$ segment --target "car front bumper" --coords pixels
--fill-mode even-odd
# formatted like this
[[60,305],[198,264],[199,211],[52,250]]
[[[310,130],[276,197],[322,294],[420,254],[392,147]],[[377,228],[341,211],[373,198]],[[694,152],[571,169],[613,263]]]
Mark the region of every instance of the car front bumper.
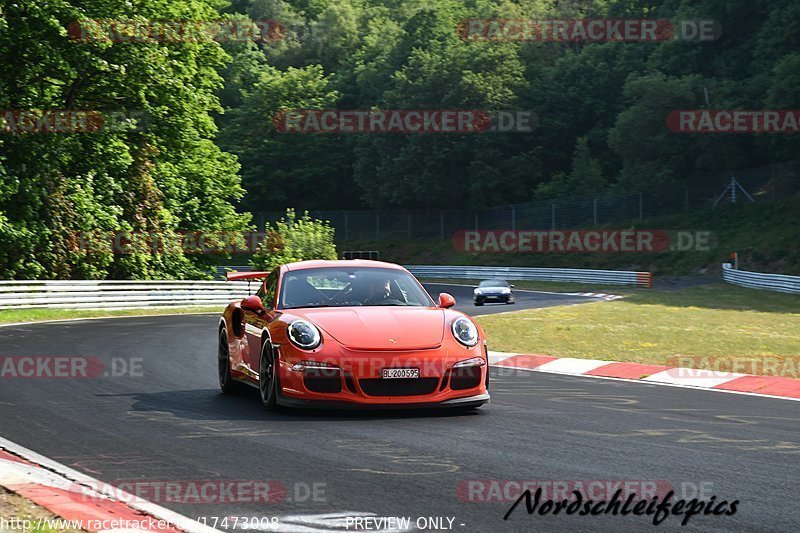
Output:
[[340,409],[345,410],[354,409],[367,410],[371,409],[382,410],[448,408],[470,408],[482,406],[490,401],[490,396],[487,391],[480,394],[437,402],[389,403],[365,403],[354,401],[328,400],[310,400],[293,397],[289,397],[279,394],[277,400],[278,404],[285,407],[296,408],[329,409]]
[[513,294],[492,294],[490,295],[485,295],[473,296],[474,303],[506,303],[513,300]]
[[[349,350],[340,346],[330,346],[325,353],[310,355],[284,345],[279,350],[279,372],[278,403],[283,405],[316,407],[320,406],[374,408],[467,407],[484,403],[489,399],[487,391],[489,372],[488,357],[483,341],[471,348],[466,348],[452,339],[436,349],[411,351],[382,352],[382,353]],[[383,369],[418,369],[418,376],[410,378],[383,378]],[[325,362],[334,367],[299,369],[293,365],[313,361]],[[455,367],[456,363],[469,360],[482,360],[483,364]]]

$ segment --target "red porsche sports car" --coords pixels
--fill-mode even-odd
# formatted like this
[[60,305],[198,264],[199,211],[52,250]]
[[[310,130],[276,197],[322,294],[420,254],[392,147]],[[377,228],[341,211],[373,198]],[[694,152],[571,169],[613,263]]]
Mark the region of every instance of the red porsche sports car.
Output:
[[258,387],[263,404],[269,409],[279,405],[298,407],[451,407],[476,408],[489,401],[488,387],[488,354],[483,330],[466,315],[451,308],[456,302],[448,293],[438,294],[438,305],[409,271],[397,265],[377,261],[348,260],[344,261],[307,261],[283,265],[270,272],[228,273],[228,280],[261,280],[257,293],[228,305],[220,321],[218,354],[220,386],[224,392],[232,392],[240,382]]

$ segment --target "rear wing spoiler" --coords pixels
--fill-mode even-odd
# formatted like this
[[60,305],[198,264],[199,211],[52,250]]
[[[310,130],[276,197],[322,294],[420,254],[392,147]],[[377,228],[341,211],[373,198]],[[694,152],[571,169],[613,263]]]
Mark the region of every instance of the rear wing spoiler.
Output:
[[231,271],[226,273],[226,277],[227,281],[237,281],[259,279],[263,279],[267,277],[271,272],[243,272]]

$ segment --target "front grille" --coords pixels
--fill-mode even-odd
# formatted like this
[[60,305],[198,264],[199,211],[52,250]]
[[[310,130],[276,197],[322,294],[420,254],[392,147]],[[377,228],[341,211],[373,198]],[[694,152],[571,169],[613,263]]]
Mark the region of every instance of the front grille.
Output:
[[439,390],[440,392],[443,391],[447,387],[451,371],[451,370],[448,369],[445,373],[442,380]]
[[439,378],[433,377],[409,379],[390,379],[372,378],[359,380],[359,384],[362,390],[366,395],[373,396],[414,396],[430,394],[434,392],[439,382]]
[[305,369],[303,379],[305,388],[311,392],[324,393],[336,393],[341,392],[342,388],[340,373],[338,369],[326,370],[328,369]]
[[349,372],[345,372],[345,383],[347,387],[350,392],[355,394],[356,390],[353,377],[351,373]]
[[451,373],[450,387],[454,390],[462,390],[476,387],[480,384],[481,372],[480,367],[476,366],[469,366],[471,367],[454,368]]

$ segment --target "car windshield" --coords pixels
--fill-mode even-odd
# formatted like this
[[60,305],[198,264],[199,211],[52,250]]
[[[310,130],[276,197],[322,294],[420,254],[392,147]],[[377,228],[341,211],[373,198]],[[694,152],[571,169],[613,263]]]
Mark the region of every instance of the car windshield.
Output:
[[403,270],[371,267],[351,268],[343,267],[296,270],[287,272],[284,276],[281,284],[279,304],[282,309],[322,307],[371,306],[418,306],[429,307],[434,305],[433,301],[412,275]]
[[480,282],[479,287],[485,288],[492,287],[500,287],[507,288],[509,287],[508,283],[504,280],[486,280]]

